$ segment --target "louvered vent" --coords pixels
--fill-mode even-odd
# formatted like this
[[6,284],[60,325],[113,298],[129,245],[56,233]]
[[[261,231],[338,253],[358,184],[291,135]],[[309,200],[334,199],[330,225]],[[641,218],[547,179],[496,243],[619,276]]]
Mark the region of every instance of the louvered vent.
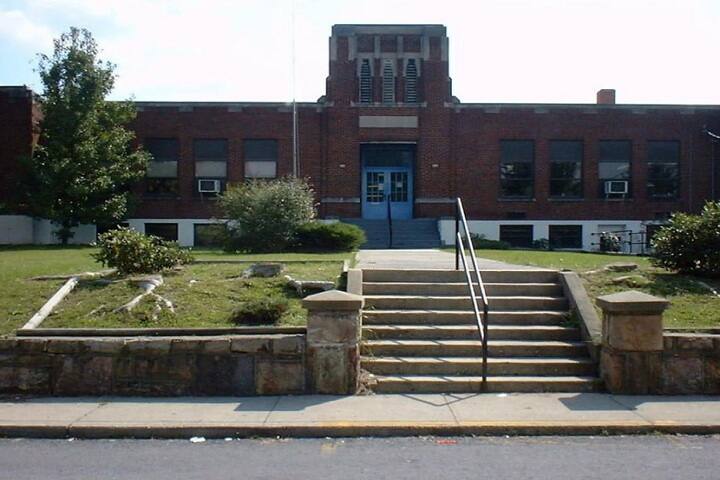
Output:
[[417,103],[418,100],[417,95],[417,67],[415,59],[408,59],[406,67],[405,78],[405,103]]
[[383,103],[395,103],[395,81],[393,69],[392,64],[392,60],[385,60],[383,63],[383,70],[382,93],[382,99]]
[[363,59],[360,70],[360,103],[372,103],[372,80],[371,69],[370,64],[368,59]]

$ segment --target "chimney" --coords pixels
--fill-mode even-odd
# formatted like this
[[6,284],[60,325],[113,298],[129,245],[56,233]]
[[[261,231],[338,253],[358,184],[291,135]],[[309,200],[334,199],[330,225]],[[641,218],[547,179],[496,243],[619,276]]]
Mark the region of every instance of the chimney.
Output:
[[616,103],[615,98],[615,93],[616,93],[614,89],[602,89],[597,92],[597,105],[613,105]]

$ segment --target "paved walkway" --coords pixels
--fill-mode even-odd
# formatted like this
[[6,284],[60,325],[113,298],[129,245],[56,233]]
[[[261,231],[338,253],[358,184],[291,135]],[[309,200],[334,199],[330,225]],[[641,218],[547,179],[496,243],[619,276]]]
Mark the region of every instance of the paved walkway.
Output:
[[[358,260],[357,268],[419,269],[455,269],[455,258],[453,253],[436,249],[416,249],[410,250],[387,249],[383,250],[360,250]],[[519,270],[537,270],[543,268],[506,263],[482,258],[478,258],[478,267],[482,270],[504,269]]]
[[432,434],[445,435],[482,434],[580,434],[664,432],[669,433],[720,433],[720,397],[701,397],[623,396],[604,394],[428,394],[406,395],[244,397],[228,398],[34,398],[0,401],[0,436],[79,437],[92,438],[115,437],[180,437],[202,436],[220,438],[230,436],[367,436],[382,435],[405,436]]

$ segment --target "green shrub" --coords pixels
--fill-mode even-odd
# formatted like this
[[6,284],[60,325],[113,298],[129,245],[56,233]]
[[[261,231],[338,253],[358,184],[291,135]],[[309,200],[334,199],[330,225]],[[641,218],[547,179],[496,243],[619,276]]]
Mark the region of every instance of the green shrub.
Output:
[[506,250],[511,248],[510,244],[504,241],[487,239],[485,235],[481,234],[480,235],[471,233],[471,238],[473,245],[475,249],[489,249]]
[[600,251],[605,252],[620,252],[622,247],[621,238],[619,235],[611,232],[601,232],[600,237],[599,245]]
[[532,249],[541,250],[550,250],[550,246],[549,241],[547,238],[541,238],[533,241],[531,247]]
[[311,222],[303,225],[298,229],[295,242],[296,248],[303,250],[344,251],[355,250],[366,241],[365,232],[357,226],[341,222],[331,223]]
[[262,297],[244,302],[234,309],[229,320],[238,325],[260,325],[273,324],[277,323],[288,309],[289,305],[287,300],[281,297]]
[[657,231],[651,241],[654,251],[651,261],[654,265],[678,272],[705,276],[720,277],[720,202],[708,202],[704,207],[700,215],[681,213],[674,213],[668,224]]
[[234,250],[265,251],[281,251],[288,247],[294,239],[300,226],[312,220],[315,215],[313,191],[306,181],[289,177],[270,181],[253,181],[231,186],[219,197],[218,204],[224,218],[229,220],[229,240],[226,248]]
[[193,259],[190,252],[180,248],[176,242],[168,242],[154,236],[149,236],[128,228],[121,227],[100,235],[97,244],[100,250],[92,255],[96,260],[109,267],[117,269],[120,274],[146,273],[152,273],[171,268],[181,264],[190,263]]

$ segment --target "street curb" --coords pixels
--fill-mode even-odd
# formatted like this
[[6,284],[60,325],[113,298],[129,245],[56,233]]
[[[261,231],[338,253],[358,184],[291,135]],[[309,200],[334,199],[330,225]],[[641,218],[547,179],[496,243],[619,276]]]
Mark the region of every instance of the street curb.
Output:
[[332,422],[322,423],[279,425],[256,424],[240,425],[222,424],[194,425],[112,425],[108,424],[96,425],[91,424],[62,426],[58,425],[0,425],[0,437],[9,438],[82,438],[86,439],[133,438],[141,439],[158,438],[169,439],[197,437],[214,438],[292,437],[303,438],[334,437],[398,437],[421,436],[566,436],[660,434],[676,434],[699,435],[720,434],[720,424],[703,424],[664,422],[623,422],[611,423],[583,422],[564,423],[558,422],[475,422],[447,423],[357,422]]

